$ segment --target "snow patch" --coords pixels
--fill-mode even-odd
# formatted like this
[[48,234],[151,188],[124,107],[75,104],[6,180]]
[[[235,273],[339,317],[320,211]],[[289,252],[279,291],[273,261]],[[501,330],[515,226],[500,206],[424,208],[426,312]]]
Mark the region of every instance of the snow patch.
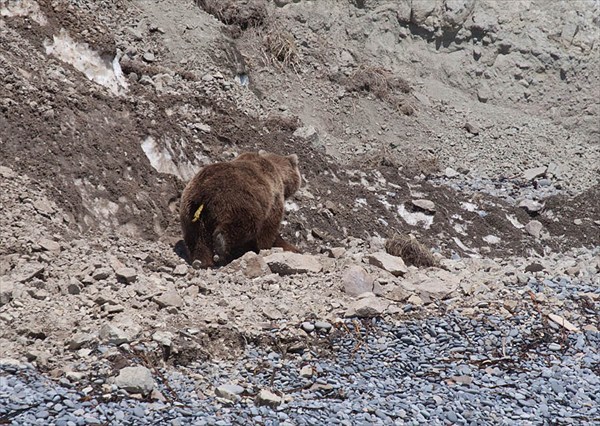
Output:
[[118,225],[117,216],[119,205],[109,199],[103,198],[97,196],[98,192],[105,192],[105,188],[101,185],[95,186],[86,179],[75,179],[74,183],[80,194],[84,204],[89,211],[95,215],[91,217],[86,214],[83,219],[85,224],[91,227],[99,220],[105,224],[105,225],[114,226]]
[[389,203],[385,197],[385,196],[380,194],[378,197],[378,201],[388,210],[391,210],[393,206]]
[[433,215],[429,215],[422,212],[413,212],[406,210],[404,204],[401,204],[398,208],[398,213],[403,219],[407,224],[414,226],[421,226],[425,229],[429,229],[433,222]]
[[176,154],[170,140],[165,137],[162,149],[157,142],[152,136],[148,136],[141,144],[143,150],[153,168],[160,173],[165,173],[174,175],[187,182],[197,173],[198,167],[191,164],[180,149],[179,155]]
[[474,258],[478,258],[482,257],[480,255],[476,253],[476,251],[466,246],[461,240],[456,237],[453,237],[453,240],[457,246],[467,253],[470,257]]
[[518,219],[513,215],[510,215],[506,214],[507,221],[508,219],[514,227],[515,226],[517,229],[521,229],[524,228],[524,225],[520,223]]
[[125,80],[117,56],[111,59],[102,57],[85,43],[80,43],[73,40],[63,28],[58,35],[53,36],[53,42],[47,40],[44,44],[46,50],[46,54],[55,56],[61,60],[72,65],[76,69],[85,74],[88,79],[109,89],[113,94],[118,95],[122,93],[127,88],[127,84]]
[[468,202],[461,202],[460,204],[461,208],[467,211],[471,212],[475,212],[478,208],[478,207],[476,204]]
[[367,205],[367,200],[363,198],[359,198],[355,200],[355,207],[366,207]]
[[286,200],[285,203],[285,211],[288,212],[294,212],[299,210],[299,208],[298,204],[292,201],[288,200]]
[[10,0],[6,2],[2,2],[0,6],[0,16],[12,18],[13,17],[28,17],[30,18],[40,25],[44,26],[47,24],[47,20],[44,14],[40,10],[38,3],[32,0]]
[[482,238],[482,239],[489,244],[493,245],[497,244],[501,242],[501,240],[499,237],[492,235],[488,235]]
[[463,235],[467,235],[466,231],[464,226],[460,224],[454,224],[453,229],[459,234]]

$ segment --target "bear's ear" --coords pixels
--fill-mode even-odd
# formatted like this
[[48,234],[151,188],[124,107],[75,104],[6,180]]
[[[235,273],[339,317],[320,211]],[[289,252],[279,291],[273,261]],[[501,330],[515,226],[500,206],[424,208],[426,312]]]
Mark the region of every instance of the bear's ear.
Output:
[[296,154],[292,154],[287,157],[289,159],[293,166],[297,166],[298,164],[298,156]]
[[263,156],[267,154],[267,151],[263,150],[259,150],[259,155]]

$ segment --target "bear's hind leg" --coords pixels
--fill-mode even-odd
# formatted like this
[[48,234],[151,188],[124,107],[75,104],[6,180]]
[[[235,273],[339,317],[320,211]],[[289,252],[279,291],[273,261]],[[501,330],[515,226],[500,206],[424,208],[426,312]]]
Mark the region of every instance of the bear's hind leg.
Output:
[[283,240],[279,232],[280,225],[283,218],[283,202],[281,202],[280,206],[272,211],[269,217],[265,220],[257,238],[257,245],[259,249],[269,249],[273,247],[279,247],[286,251],[301,253],[295,246]]
[[300,250],[293,245],[287,242],[282,238],[280,234],[278,234],[273,244],[273,247],[278,247],[283,248],[284,251],[287,251],[297,253],[302,253]]

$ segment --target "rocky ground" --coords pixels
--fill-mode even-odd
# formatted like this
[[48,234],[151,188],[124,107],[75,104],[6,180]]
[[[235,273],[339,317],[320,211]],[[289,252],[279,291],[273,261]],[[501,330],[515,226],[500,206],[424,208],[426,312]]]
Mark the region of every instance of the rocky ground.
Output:
[[[567,3],[470,1],[174,1],[0,0],[0,424],[85,424],[595,424],[599,422],[600,190],[598,7],[594,2]],[[201,165],[258,149],[298,154],[306,184],[288,204],[283,234],[306,253],[298,255],[272,251],[248,254],[219,270],[195,270],[181,258],[177,204],[183,186]],[[409,234],[430,250],[435,266],[415,266],[407,255],[397,257],[386,242]]]

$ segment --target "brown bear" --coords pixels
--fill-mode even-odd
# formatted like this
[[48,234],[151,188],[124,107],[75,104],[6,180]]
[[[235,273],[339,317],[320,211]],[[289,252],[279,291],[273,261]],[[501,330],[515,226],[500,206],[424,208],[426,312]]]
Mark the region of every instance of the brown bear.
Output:
[[249,251],[258,251],[276,246],[288,251],[299,252],[296,248],[282,239],[279,230],[284,213],[284,200],[294,194],[300,188],[301,180],[297,155],[283,156],[261,151],[257,153],[243,153],[231,161],[218,163],[203,167],[187,185],[183,192],[180,205],[180,218],[184,240],[188,249],[190,263],[199,260],[203,268],[225,264]]

